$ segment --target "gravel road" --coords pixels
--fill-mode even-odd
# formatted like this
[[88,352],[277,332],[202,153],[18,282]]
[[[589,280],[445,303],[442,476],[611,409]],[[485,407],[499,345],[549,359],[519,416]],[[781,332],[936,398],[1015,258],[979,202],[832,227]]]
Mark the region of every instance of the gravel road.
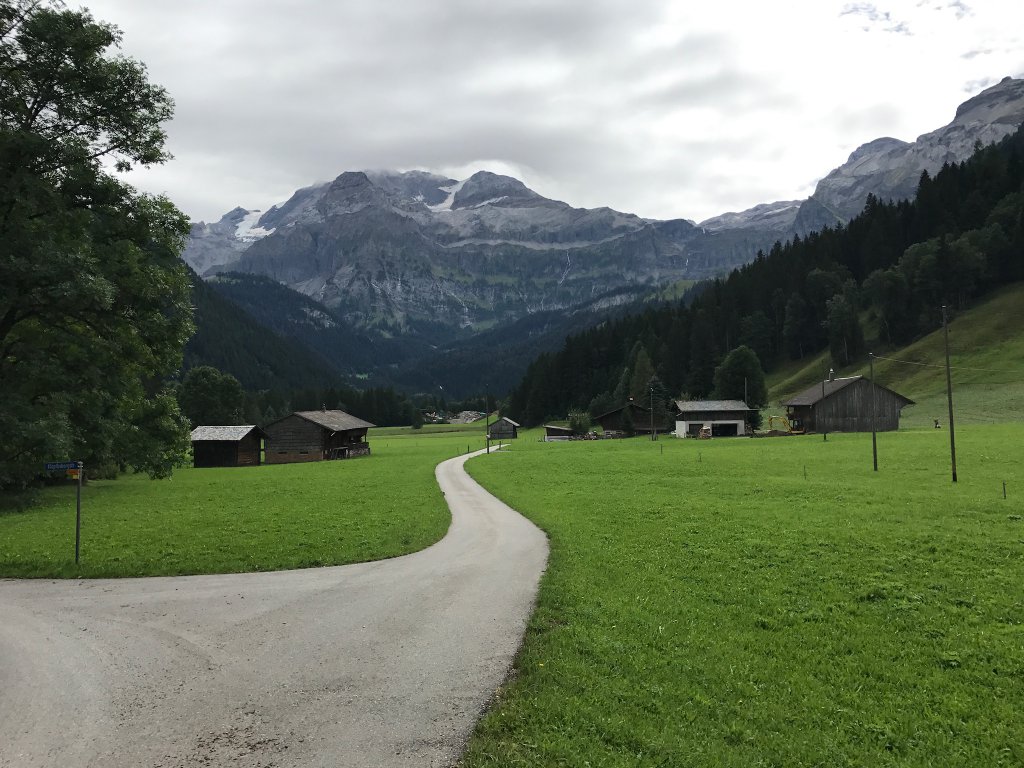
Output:
[[269,573],[74,581],[0,580],[0,767],[67,766],[182,768],[189,766],[275,767],[296,766],[449,766],[457,759],[474,724],[506,675],[523,634],[549,550],[543,533],[467,477],[462,456],[440,464],[435,473],[453,514],[447,537],[426,550],[396,559],[348,566]]

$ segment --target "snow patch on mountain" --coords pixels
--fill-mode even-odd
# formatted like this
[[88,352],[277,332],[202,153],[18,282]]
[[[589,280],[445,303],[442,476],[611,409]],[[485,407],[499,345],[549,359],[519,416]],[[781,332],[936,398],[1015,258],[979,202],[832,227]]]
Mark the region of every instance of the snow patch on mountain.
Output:
[[234,238],[244,242],[249,243],[271,234],[276,230],[274,228],[266,229],[257,225],[262,215],[261,210],[254,210],[247,213],[236,226]]
[[452,185],[439,188],[443,191],[448,192],[448,197],[442,203],[435,205],[427,206],[430,210],[435,212],[448,211],[450,212],[456,196],[463,187],[467,180],[462,180]]

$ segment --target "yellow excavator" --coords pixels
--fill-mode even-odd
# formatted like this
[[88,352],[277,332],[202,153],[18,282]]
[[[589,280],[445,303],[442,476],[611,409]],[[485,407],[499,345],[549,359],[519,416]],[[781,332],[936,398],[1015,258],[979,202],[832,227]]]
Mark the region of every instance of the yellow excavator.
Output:
[[805,434],[804,428],[794,428],[789,419],[785,416],[778,415],[768,416],[767,428],[769,432],[775,430],[792,434]]

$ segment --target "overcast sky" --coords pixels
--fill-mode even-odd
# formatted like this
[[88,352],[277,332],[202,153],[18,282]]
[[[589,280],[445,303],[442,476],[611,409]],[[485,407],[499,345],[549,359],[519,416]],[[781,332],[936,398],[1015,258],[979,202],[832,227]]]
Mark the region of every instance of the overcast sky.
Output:
[[235,206],[265,209],[301,187],[359,169],[426,169],[462,179],[480,168],[515,175],[541,194],[583,207],[606,206],[652,218],[703,218],[769,201],[807,197],[820,177],[844,161],[858,145],[883,135],[911,140],[952,120],[957,104],[1007,75],[1024,75],[1024,4],[1018,0],[903,0],[868,2],[729,0],[686,2],[682,0],[386,0],[176,0],[172,2],[93,0],[85,4],[98,19],[115,23],[124,31],[123,52],[146,63],[153,81],[166,87],[176,102],[176,118],[167,126],[173,161],[130,177],[143,190],[166,193],[193,219],[215,220]]

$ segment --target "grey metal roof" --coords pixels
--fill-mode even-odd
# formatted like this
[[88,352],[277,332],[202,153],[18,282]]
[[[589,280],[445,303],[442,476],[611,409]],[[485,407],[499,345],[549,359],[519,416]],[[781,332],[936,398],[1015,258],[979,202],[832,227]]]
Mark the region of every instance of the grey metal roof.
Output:
[[202,441],[239,441],[245,438],[252,430],[258,430],[262,436],[262,431],[255,425],[243,425],[239,426],[200,426],[195,428],[190,435],[193,442]]
[[864,377],[860,375],[856,376],[837,378],[833,380],[828,380],[815,384],[789,400],[781,402],[783,406],[802,406],[813,405]]
[[334,431],[341,431],[374,427],[376,425],[353,416],[341,410],[321,410],[319,411],[309,411],[295,412],[296,415],[321,426]]
[[748,411],[752,410],[745,402],[736,400],[706,400],[702,401],[676,401],[676,406],[681,413],[693,412],[722,411]]
[[503,416],[492,424],[496,424],[502,421],[507,422],[516,427],[520,427],[521,425],[513,420],[507,417]]

